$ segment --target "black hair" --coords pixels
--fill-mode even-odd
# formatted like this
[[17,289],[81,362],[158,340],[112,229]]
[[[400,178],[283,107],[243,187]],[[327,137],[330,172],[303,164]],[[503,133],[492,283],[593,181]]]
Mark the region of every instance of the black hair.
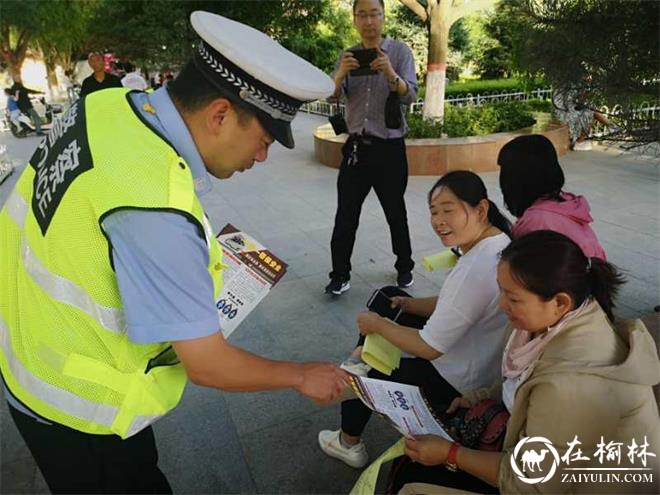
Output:
[[563,201],[560,194],[565,181],[564,174],[559,164],[556,151],[551,141],[542,135],[532,134],[517,137],[506,144],[499,153],[497,161],[500,167],[500,173],[499,180],[505,206],[515,217],[521,217],[527,208],[540,198],[554,199],[559,202]]
[[123,68],[126,73],[129,73],[134,71],[135,69],[132,63],[128,62],[126,62],[123,64]]
[[562,234],[547,230],[540,230],[531,232],[513,240],[501,253],[501,261],[508,263],[512,276],[528,290],[547,301],[560,292],[564,292],[570,295],[576,308],[580,306],[589,296],[593,296],[612,322],[614,318],[613,314],[614,302],[620,286],[625,283],[625,279],[615,266],[599,258],[588,258],[576,243]]
[[11,95],[12,93],[11,89],[9,88],[4,88],[4,93],[8,95]]
[[431,199],[435,190],[440,187],[446,187],[452,191],[459,199],[468,203],[475,208],[482,199],[487,199],[489,204],[488,213],[488,220],[490,223],[511,238],[511,224],[507,218],[502,214],[498,208],[488,197],[485,185],[480,177],[476,174],[469,171],[459,170],[450,172],[441,177],[434,185],[429,192],[428,197],[428,203],[431,204]]
[[[359,0],[353,0],[353,4],[352,9],[353,13],[355,13],[356,7]],[[379,0],[379,2],[383,10],[383,12],[385,11],[385,7],[384,0]]]
[[178,76],[169,82],[167,87],[174,100],[181,106],[184,111],[193,112],[201,109],[215,99],[222,98],[229,100],[243,123],[256,116],[256,113],[243,102],[228,91],[220,88],[210,82],[195,66],[193,61],[189,60],[178,75]]

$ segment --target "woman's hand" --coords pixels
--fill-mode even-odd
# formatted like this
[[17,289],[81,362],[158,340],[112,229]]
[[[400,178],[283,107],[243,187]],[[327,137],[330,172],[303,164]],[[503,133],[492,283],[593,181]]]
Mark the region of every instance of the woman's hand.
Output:
[[411,313],[410,308],[410,304],[413,300],[413,297],[399,296],[395,296],[391,298],[391,308],[398,308],[407,313]]
[[358,328],[361,334],[366,336],[374,333],[378,333],[380,326],[384,319],[381,316],[374,312],[368,311],[364,311],[359,313],[357,319]]
[[469,408],[472,406],[471,405],[467,399],[463,397],[456,397],[452,402],[448,408],[446,412],[449,414],[453,414],[455,412],[460,408]]
[[424,435],[422,436],[417,436],[413,439],[406,438],[404,453],[414,461],[427,466],[445,465],[452,443],[440,437],[432,435]]

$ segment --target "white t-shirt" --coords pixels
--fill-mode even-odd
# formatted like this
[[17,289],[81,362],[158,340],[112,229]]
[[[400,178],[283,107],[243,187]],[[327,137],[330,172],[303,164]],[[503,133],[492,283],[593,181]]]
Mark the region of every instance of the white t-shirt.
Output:
[[147,89],[148,85],[145,80],[138,71],[134,71],[125,75],[121,80],[123,86],[131,89],[143,91]]
[[482,240],[458,260],[442,286],[435,309],[419,334],[426,343],[444,355],[432,361],[439,374],[461,393],[480,387],[489,386],[500,374],[501,361],[505,340],[506,315],[498,308],[499,290],[496,277],[499,254],[511,241],[506,234],[499,234]]

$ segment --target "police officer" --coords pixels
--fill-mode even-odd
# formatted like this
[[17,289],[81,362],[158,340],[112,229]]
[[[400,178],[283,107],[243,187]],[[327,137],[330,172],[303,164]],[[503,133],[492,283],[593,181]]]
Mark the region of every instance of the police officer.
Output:
[[169,493],[171,489],[159,467],[151,424],[176,407],[188,377],[196,384],[232,391],[250,391],[291,388],[319,403],[336,399],[344,386],[345,373],[332,364],[273,361],[241,350],[223,339],[214,302],[222,287],[222,254],[198,197],[211,189],[208,174],[223,179],[265,160],[274,139],[290,149],[294,146],[290,124],[302,102],[328,96],[333,90],[333,80],[256,30],[207,12],[193,12],[190,23],[201,38],[190,61],[172,83],[151,94],[112,88],[80,99],[41,142],[0,214],[0,368],[12,417],[53,493]]

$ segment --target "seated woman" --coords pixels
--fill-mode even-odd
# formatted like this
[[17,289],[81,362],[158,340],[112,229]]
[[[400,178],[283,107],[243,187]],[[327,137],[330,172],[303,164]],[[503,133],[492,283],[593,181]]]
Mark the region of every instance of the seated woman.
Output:
[[564,234],[579,245],[587,256],[606,260],[606,254],[589,224],[593,221],[587,199],[562,190],[565,181],[563,172],[559,164],[555,148],[547,138],[541,135],[524,135],[513,139],[502,148],[498,157],[498,163],[501,167],[499,180],[506,208],[518,219],[513,226],[512,233],[514,238],[535,230],[551,230]]
[[[405,454],[416,463],[402,462],[394,477],[394,492],[407,483],[420,482],[443,486],[435,489],[426,486],[407,493],[445,493],[448,487],[485,493],[552,493],[657,492],[658,461],[660,456],[660,420],[652,386],[660,381],[660,363],[654,341],[640,320],[615,320],[612,313],[614,297],[623,281],[614,266],[596,257],[588,258],[573,241],[554,231],[536,231],[516,239],[503,251],[497,276],[501,292],[501,305],[513,328],[502,361],[502,378],[489,388],[471,391],[453,402],[448,412],[472,405],[485,398],[502,401],[510,413],[502,452],[488,452],[466,448],[438,437],[426,436],[406,441]],[[559,464],[552,478],[532,485],[525,483],[514,470],[511,457],[520,471],[528,451],[535,450],[535,465],[525,471],[526,479],[548,475],[556,459],[546,446],[537,442],[515,450],[522,439],[546,438],[558,453]],[[634,477],[639,483],[615,483],[603,473],[586,482],[577,481],[579,475],[606,468],[651,468],[631,472],[652,474],[653,482],[645,482],[643,477]],[[610,446],[621,449],[619,461],[609,456]],[[442,467],[448,462],[458,469],[455,473]],[[653,454],[641,459],[642,448]],[[630,449],[634,442],[634,457],[630,459]],[[568,471],[563,468],[579,468],[583,471]]]
[[[428,193],[432,227],[445,246],[458,246],[463,254],[446,279],[438,296],[428,298],[394,297],[393,304],[404,310],[402,326],[372,312],[359,314],[358,324],[361,335],[379,334],[403,351],[416,357],[402,359],[399,368],[388,377],[374,370],[368,372],[369,377],[420,386],[431,402],[446,408],[455,397],[479,384],[489,384],[498,375],[505,337],[506,317],[498,308],[498,290],[496,282],[496,269],[499,253],[509,242],[509,223],[488,198],[484,183],[475,173],[456,170],[443,176]],[[368,455],[360,437],[371,415],[370,410],[357,399],[342,402],[341,430],[323,430],[317,438],[323,451],[353,467],[362,467],[367,463]],[[395,295],[386,287],[385,293]]]

